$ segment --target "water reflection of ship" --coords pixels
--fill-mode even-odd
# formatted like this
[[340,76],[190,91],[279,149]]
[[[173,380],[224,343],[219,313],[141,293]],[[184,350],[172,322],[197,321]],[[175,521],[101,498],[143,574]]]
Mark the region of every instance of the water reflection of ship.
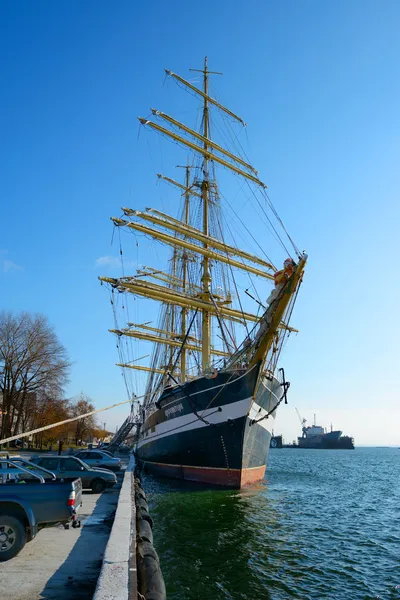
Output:
[[306,426],[306,419],[302,418],[296,408],[296,410],[302,425],[302,436],[297,438],[297,443],[285,444],[281,435],[271,437],[270,448],[292,448],[335,449],[354,449],[354,441],[352,437],[342,435],[342,431],[333,429],[331,424],[331,431],[327,432],[322,426],[316,424],[315,414],[314,417],[314,423],[310,426]]
[[244,492],[228,490],[208,490],[196,483],[173,481],[143,474],[142,482],[148,494],[151,515],[158,524],[153,533],[170,597],[181,598],[183,589],[187,600],[202,598],[231,598],[232,590],[236,598],[259,598],[269,600],[282,590],[277,571],[285,568],[286,559],[282,557],[281,546],[285,531],[281,524],[279,511],[261,486]]

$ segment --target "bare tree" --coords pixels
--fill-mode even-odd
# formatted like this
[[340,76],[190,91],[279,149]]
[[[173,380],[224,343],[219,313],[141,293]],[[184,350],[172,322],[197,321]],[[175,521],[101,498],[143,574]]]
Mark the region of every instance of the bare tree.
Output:
[[66,350],[59,341],[53,329],[49,324],[46,317],[42,315],[24,312],[16,315],[10,312],[2,311],[0,315],[0,392],[2,396],[2,415],[1,438],[7,437],[20,431],[21,426],[26,424],[30,420],[29,415],[33,416],[39,398],[47,397],[55,400],[61,398],[63,387],[67,381],[68,372],[70,365]]
[[[85,417],[73,423],[73,436],[75,440],[75,444],[77,445],[86,437],[93,434],[97,427],[95,416],[91,415],[92,416]],[[71,403],[70,407],[71,416],[75,417],[96,410],[90,398],[81,393],[77,399]]]

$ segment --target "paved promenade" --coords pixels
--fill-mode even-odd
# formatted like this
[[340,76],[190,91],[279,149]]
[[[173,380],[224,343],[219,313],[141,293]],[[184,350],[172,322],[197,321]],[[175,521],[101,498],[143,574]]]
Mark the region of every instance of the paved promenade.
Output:
[[92,599],[102,564],[103,555],[109,538],[113,520],[117,505],[123,476],[123,472],[118,476],[119,482],[114,488],[106,490],[101,494],[93,494],[89,492],[83,492],[83,505],[79,514],[82,522],[82,528],[65,530],[62,526],[41,530],[33,541],[28,543],[17,557],[0,565],[0,589],[12,600],[88,600]]

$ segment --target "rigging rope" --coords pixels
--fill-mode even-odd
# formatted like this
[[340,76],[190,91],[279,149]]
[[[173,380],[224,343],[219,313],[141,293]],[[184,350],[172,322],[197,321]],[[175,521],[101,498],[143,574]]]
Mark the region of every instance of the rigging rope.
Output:
[[[0,445],[38,433],[50,429],[75,421],[109,410],[125,404],[131,404],[133,400],[129,399],[103,408],[94,410],[87,413],[48,425],[26,432],[0,440]],[[142,399],[146,397],[146,395],[142,395],[144,396],[135,397],[134,400],[135,401]]]
[[228,328],[222,318],[218,307],[210,290],[209,295],[211,300],[215,308],[216,312],[217,319],[219,323],[221,332],[224,340],[224,342],[229,352],[230,350],[230,345],[229,345],[224,332],[223,327],[224,325],[226,328],[226,330],[230,337],[232,342],[235,349],[236,350],[237,348],[236,343]]
[[[265,251],[262,247],[258,242],[251,232],[240,217],[238,212],[235,212],[232,210],[233,215],[239,220],[241,224],[246,230],[258,247],[270,263],[274,266],[272,259],[267,255]],[[230,232],[232,239],[235,239],[232,234],[232,232],[230,229],[230,224],[228,221],[226,216],[222,214],[222,216]],[[229,205],[227,200],[223,194],[220,195],[225,201],[228,207]],[[241,236],[240,230],[238,232]],[[245,204],[241,207],[244,208]],[[243,235],[241,239],[244,239]],[[232,219],[231,223],[234,220]]]
[[292,245],[298,257],[302,255],[301,254],[297,246],[289,234],[284,225],[269,196],[265,189],[263,192],[273,213],[283,229]]
[[[186,396],[188,400],[193,413],[196,417],[207,425],[211,426],[215,426],[215,424],[211,423],[205,419],[204,420],[203,416],[198,414],[190,396],[183,385],[174,378],[170,372],[168,375],[183,392],[185,396]],[[204,415],[204,410],[203,413]]]
[[[114,319],[114,326],[117,331],[119,328],[115,304],[116,300],[115,299],[115,292],[114,288],[111,288],[110,296],[110,302],[112,306],[113,313]],[[124,361],[124,357],[123,350],[121,347],[120,339],[121,338],[117,337],[116,346],[118,351],[118,355],[121,363],[125,362]],[[126,376],[125,369],[122,369],[122,374],[128,396],[131,397],[129,387]]]
[[[196,316],[198,312],[198,308],[196,308],[183,341],[180,347],[174,364],[172,369],[172,373],[175,369],[178,361],[185,345],[192,326]],[[171,377],[170,373],[167,374]]]
[[250,191],[253,196],[258,204],[271,227],[275,234],[276,238],[279,242],[290,258],[291,256],[289,250],[288,250],[283,241],[272,222],[268,214],[263,206],[257,197],[254,191],[254,190],[250,184],[250,182],[246,181],[246,185],[247,184]]
[[[227,264],[230,271],[232,280],[234,284],[235,289],[239,304],[246,330],[248,336],[249,332],[248,329],[247,322],[244,316],[244,312],[242,304],[239,293],[238,292],[236,281],[231,264]],[[221,223],[219,223],[220,227],[221,229]]]

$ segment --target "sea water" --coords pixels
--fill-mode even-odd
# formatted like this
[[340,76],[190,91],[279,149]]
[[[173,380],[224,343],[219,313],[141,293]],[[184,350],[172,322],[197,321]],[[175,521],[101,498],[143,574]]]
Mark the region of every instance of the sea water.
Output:
[[339,600],[400,599],[400,450],[396,448],[356,448],[356,450],[315,450],[271,449],[265,481],[248,490],[212,490],[193,484],[143,476],[142,481],[147,495],[154,524],[154,543],[160,558],[169,600],[253,600],[320,599]]

